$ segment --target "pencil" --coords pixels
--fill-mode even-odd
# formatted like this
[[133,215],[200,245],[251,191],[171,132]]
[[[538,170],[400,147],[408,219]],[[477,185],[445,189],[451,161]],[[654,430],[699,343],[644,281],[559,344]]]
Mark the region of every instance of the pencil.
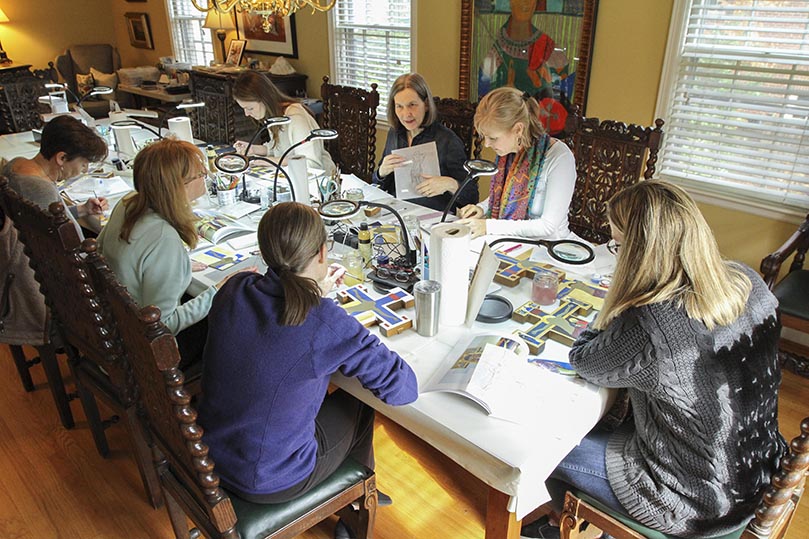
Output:
[[519,244],[517,244],[502,251],[502,253],[506,254],[510,253],[510,252],[522,247],[524,245],[517,243]]

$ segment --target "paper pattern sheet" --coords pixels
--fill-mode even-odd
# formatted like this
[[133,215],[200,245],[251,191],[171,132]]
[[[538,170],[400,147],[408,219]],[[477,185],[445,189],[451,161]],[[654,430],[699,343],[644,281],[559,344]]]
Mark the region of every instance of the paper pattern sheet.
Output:
[[394,169],[394,174],[396,190],[396,197],[404,200],[423,196],[416,191],[417,185],[423,180],[422,175],[430,175],[435,176],[440,175],[440,167],[438,159],[436,143],[432,142],[399,149],[395,149],[390,153],[402,156],[409,164],[402,165]]

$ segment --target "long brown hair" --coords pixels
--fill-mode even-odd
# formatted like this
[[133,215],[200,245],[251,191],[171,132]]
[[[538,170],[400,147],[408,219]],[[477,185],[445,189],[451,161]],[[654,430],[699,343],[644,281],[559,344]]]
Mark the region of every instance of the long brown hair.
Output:
[[120,235],[121,240],[128,241],[132,230],[139,219],[150,209],[167,221],[178,233],[183,241],[191,248],[196,246],[198,237],[195,225],[197,218],[190,207],[184,184],[205,171],[205,167],[200,150],[189,142],[169,138],[165,138],[142,149],[135,158],[133,172],[135,194],[124,200],[125,208],[125,216]]
[[285,202],[275,206],[265,213],[258,226],[258,238],[260,251],[267,266],[279,276],[284,292],[284,307],[280,319],[281,325],[299,325],[304,322],[310,310],[320,304],[322,293],[318,283],[312,279],[300,275],[326,242],[326,234],[324,224],[316,211],[307,205],[295,202]]
[[[259,102],[263,103],[267,110],[268,117],[278,116],[282,115],[287,107],[301,101],[286,94],[276,87],[272,81],[263,74],[255,71],[246,71],[237,77],[232,87],[233,98],[243,101]],[[281,126],[270,127],[273,135],[273,141],[277,141]]]
[[478,104],[474,118],[475,129],[480,132],[492,127],[499,130],[506,131],[511,130],[518,123],[522,123],[524,127],[523,132],[519,139],[519,145],[523,150],[536,144],[540,137],[546,133],[540,121],[540,109],[536,99],[512,87],[500,87],[486,94]]
[[604,329],[610,321],[629,308],[668,301],[684,307],[690,318],[700,320],[708,329],[732,323],[742,313],[752,287],[750,280],[738,267],[723,260],[711,230],[692,198],[680,187],[661,181],[641,181],[621,191],[609,201],[608,214],[612,227],[623,235],[611,286],[602,309],[595,323],[596,329]]
[[390,90],[387,107],[387,118],[390,125],[397,129],[401,127],[401,123],[396,113],[394,100],[396,95],[400,92],[408,88],[413,90],[425,104],[426,108],[426,112],[421,127],[426,127],[435,122],[438,118],[438,111],[432,94],[424,78],[419,73],[411,73],[401,75],[395,80]]

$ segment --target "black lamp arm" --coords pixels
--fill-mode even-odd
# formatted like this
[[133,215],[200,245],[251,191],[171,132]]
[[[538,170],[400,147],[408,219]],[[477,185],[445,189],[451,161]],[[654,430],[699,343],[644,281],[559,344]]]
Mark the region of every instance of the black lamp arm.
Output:
[[359,206],[378,207],[387,210],[395,216],[399,222],[402,232],[402,236],[404,239],[403,243],[405,248],[405,259],[412,268],[416,265],[416,253],[409,247],[409,233],[403,219],[399,213],[399,212],[390,206],[378,202],[364,201],[360,201]]
[[[281,167],[280,161],[276,163],[276,162],[268,158],[260,156],[247,156],[248,162],[257,161],[262,161],[270,164],[276,167],[276,173],[274,183],[273,192],[274,194],[273,199],[274,203],[276,201],[275,190],[277,186],[277,180],[278,172],[280,171],[284,173],[285,177],[289,178],[288,173]],[[289,186],[293,201],[297,201],[297,197],[292,182],[288,181]]]
[[443,213],[440,222],[444,223],[449,212],[457,200],[460,194],[472,180],[474,180],[477,176],[473,174],[468,174],[451,198]]
[[[276,166],[276,170],[273,185],[273,202],[276,202],[277,198],[277,184],[279,172],[282,170],[282,164],[291,151],[312,139],[311,136],[307,136],[302,140],[290,146],[281,156]],[[286,177],[291,188],[292,182],[285,170],[284,172]]]
[[144,129],[161,138],[159,133],[150,126],[142,122],[132,119],[128,120],[124,120],[119,122],[114,122],[109,125],[114,126],[136,126],[140,128]]

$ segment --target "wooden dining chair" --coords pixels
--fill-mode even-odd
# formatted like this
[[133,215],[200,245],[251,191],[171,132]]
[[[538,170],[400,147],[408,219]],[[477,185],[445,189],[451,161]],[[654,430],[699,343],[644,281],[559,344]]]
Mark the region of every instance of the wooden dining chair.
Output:
[[451,98],[445,98],[433,97],[438,110],[440,120],[442,124],[454,132],[462,140],[468,158],[479,159],[482,149],[482,139],[478,134],[474,127],[474,116],[478,104]]
[[[809,249],[809,213],[793,234],[775,251],[762,260],[760,270],[765,281],[779,301],[779,311],[782,326],[794,329],[803,333],[809,333],[809,269],[804,269],[806,254]],[[809,347],[781,339],[779,346],[782,350],[796,356],[791,359],[794,363],[790,367],[800,374],[809,377]],[[782,266],[791,256],[792,258],[788,273],[779,281],[778,279]]]
[[337,139],[325,141],[326,147],[335,162],[343,173],[352,173],[366,182],[370,182],[375,169],[376,153],[376,118],[379,96],[376,83],[371,83],[371,90],[331,84],[328,76],[324,76],[321,88],[321,97],[323,104],[322,127],[335,129],[339,135]]
[[[280,539],[295,537],[338,511],[361,538],[371,538],[377,502],[374,472],[349,460],[322,483],[296,500],[280,504],[254,504],[230,494],[220,487],[214,464],[202,439],[203,429],[196,423],[197,413],[190,403],[190,395],[184,386],[184,376],[178,367],[180,358],[175,338],[161,322],[159,309],[153,305],[140,309],[126,290],[117,280],[98,251],[95,240],[90,239],[83,241],[82,248],[89,263],[89,273],[101,302],[108,306],[117,322],[118,337],[138,389],[139,412],[155,455],[155,463],[165,495],[166,505],[176,537],[186,539],[189,535],[186,518],[190,518],[199,531],[209,538]],[[358,503],[359,511],[351,511],[351,503]]]
[[140,424],[135,415],[135,396],[131,373],[117,350],[111,337],[114,332],[114,322],[102,304],[97,301],[88,276],[86,260],[80,255],[81,238],[74,223],[67,217],[64,205],[60,202],[51,203],[47,212],[21,197],[10,188],[6,177],[0,177],[0,202],[14,224],[51,313],[61,340],[65,347],[78,393],[98,452],[105,457],[110,453],[104,429],[117,420],[115,415],[110,421],[102,421],[95,398],[100,398],[116,413],[125,417],[125,422],[138,466],[149,500],[155,508],[162,505],[160,486],[152,462],[151,453],[145,441]]
[[612,196],[624,188],[634,184],[643,179],[651,179],[654,174],[663,133],[662,128],[665,122],[656,118],[654,127],[647,127],[610,120],[601,121],[597,118],[585,118],[580,115],[577,108],[568,118],[568,127],[564,130],[571,135],[564,139],[575,155],[577,177],[576,184],[568,215],[570,229],[581,237],[595,244],[607,243],[611,236],[609,225],[606,215],[606,204]]
[[[791,441],[788,454],[781,459],[779,468],[771,478],[770,484],[765,490],[750,522],[745,526],[715,539],[781,539],[785,536],[803,493],[809,468],[809,416],[800,423],[801,434]],[[562,539],[577,539],[588,523],[617,539],[669,539],[667,535],[650,529],[627,517],[619,515],[588,496],[567,491],[560,521],[561,535]]]

